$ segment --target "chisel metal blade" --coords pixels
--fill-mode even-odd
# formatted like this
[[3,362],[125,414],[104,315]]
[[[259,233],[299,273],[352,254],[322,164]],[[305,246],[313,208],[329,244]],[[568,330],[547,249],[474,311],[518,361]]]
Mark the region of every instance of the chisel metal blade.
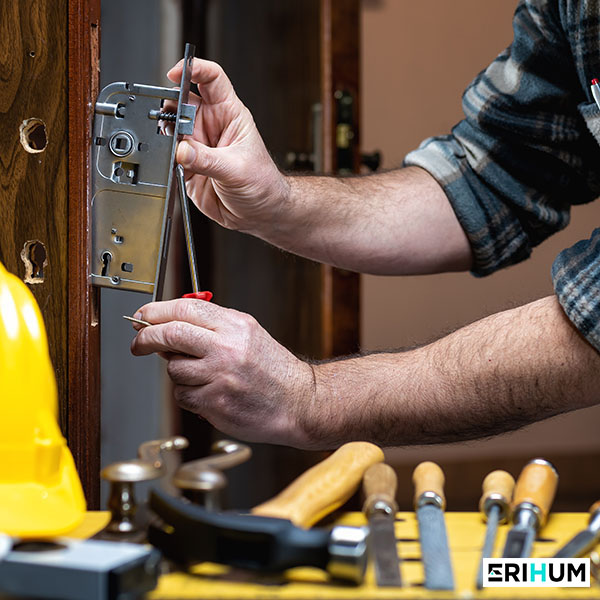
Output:
[[476,583],[478,589],[483,588],[483,559],[487,558],[491,558],[495,542],[499,521],[500,513],[500,509],[498,506],[494,506],[488,514],[486,532],[480,560]]
[[536,533],[534,527],[522,528],[513,527],[513,528],[508,534],[506,540],[503,554],[503,558],[526,558],[530,557]]
[[399,566],[399,559],[397,551],[396,540],[394,528],[394,519],[384,515],[375,515],[369,519],[370,537],[369,542],[374,561],[376,580],[378,587],[402,587],[402,581]]
[[443,511],[437,506],[430,504],[426,504],[417,509],[417,516],[421,543],[422,557],[425,573],[425,585],[426,589],[443,590],[454,590],[454,581]]
[[569,558],[578,557],[588,553],[595,547],[598,542],[598,534],[588,530],[583,530],[577,534],[554,555],[553,558]]
[[415,496],[414,501],[418,523],[422,557],[425,574],[424,588],[438,590],[454,590],[454,580],[444,517],[445,500],[444,489],[445,478],[442,469],[436,464],[427,460],[419,464],[413,472],[413,482],[415,486]]
[[587,554],[597,545],[600,540],[600,501],[596,501],[590,508],[590,515],[588,527],[577,534],[554,555],[554,558],[575,558]]
[[395,516],[398,508],[395,499],[397,487],[397,477],[395,471],[388,465],[384,463],[378,463],[369,467],[363,477],[363,488],[365,495],[363,510],[368,519],[370,532],[369,546],[371,555],[374,564],[377,586],[382,587],[398,587],[402,586],[397,546],[394,527]]

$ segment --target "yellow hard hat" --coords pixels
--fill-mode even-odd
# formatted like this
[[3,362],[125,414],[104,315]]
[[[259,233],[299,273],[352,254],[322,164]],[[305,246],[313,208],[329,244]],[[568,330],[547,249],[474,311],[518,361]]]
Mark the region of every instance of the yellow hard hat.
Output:
[[50,359],[43,320],[35,299],[25,284],[5,269],[0,262],[0,532],[23,538],[42,537],[65,534],[83,520],[86,508],[84,496],[72,456],[60,431],[57,421],[57,388]]

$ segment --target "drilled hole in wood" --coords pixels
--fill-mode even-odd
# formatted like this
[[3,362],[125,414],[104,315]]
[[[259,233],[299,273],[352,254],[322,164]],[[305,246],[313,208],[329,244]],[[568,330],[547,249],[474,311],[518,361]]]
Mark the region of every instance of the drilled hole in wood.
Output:
[[30,153],[38,153],[42,152],[46,149],[48,142],[45,123],[41,119],[35,118],[24,120],[20,127],[20,141],[26,151]]
[[31,284],[43,283],[45,278],[45,269],[48,264],[46,249],[43,243],[37,240],[34,240],[26,242],[21,252],[21,258],[25,266],[25,273],[24,282]]

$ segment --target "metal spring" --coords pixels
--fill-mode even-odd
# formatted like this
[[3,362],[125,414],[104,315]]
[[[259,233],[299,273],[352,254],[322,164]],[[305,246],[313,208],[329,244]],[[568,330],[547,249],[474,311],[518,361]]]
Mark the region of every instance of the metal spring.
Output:
[[161,120],[170,122],[174,122],[176,121],[177,117],[176,113],[163,112],[159,112],[157,116],[157,120]]

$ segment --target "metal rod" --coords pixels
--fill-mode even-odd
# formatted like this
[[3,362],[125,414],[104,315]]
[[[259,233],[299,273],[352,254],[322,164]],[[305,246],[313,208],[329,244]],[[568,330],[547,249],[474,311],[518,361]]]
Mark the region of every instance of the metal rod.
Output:
[[149,322],[129,316],[123,315],[123,318],[129,321],[139,324],[143,326],[149,326],[153,324]]

